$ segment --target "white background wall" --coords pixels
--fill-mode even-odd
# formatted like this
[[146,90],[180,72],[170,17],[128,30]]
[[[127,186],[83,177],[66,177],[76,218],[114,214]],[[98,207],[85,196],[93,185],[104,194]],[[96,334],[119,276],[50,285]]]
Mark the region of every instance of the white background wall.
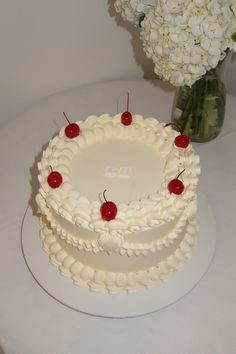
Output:
[[[114,0],[0,0],[0,121],[5,123],[19,114],[36,102],[53,93],[69,88],[94,82],[116,79],[154,77],[152,63],[146,59],[141,47],[139,40],[138,32],[118,17],[113,8]],[[236,92],[236,59],[227,66],[227,80],[228,90]]]

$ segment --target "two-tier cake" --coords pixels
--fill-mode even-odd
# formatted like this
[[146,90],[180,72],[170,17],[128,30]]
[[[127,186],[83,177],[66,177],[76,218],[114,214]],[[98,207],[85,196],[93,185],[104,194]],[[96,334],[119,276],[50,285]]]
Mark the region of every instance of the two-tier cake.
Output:
[[171,126],[160,123],[155,118],[144,118],[139,115],[127,116],[119,114],[113,117],[108,114],[100,116],[90,116],[86,120],[70,124],[61,130],[58,136],[52,139],[43,154],[41,161],[38,165],[40,187],[36,198],[40,213],[41,225],[41,237],[44,250],[48,253],[51,263],[56,265],[60,273],[70,278],[76,285],[88,287],[96,291],[113,293],[132,292],[144,287],[150,288],[160,281],[167,281],[172,274],[182,269],[185,263],[192,255],[193,248],[197,240],[198,230],[196,199],[196,192],[200,171],[199,160],[186,136],[175,131]]

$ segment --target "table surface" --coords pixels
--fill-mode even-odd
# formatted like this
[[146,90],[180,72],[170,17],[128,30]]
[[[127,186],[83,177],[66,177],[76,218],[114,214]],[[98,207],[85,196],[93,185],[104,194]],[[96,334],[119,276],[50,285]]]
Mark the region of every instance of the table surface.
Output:
[[130,110],[148,116],[154,116],[163,121],[169,121],[174,92],[167,89],[164,84],[157,81],[134,80],[107,82],[77,88],[51,96],[2,128],[0,132],[0,184],[1,188],[0,211],[0,354],[75,354],[79,353],[114,354],[126,353],[131,354],[236,354],[236,348],[236,233],[236,197],[235,181],[236,171],[235,151],[236,147],[236,97],[228,96],[224,128],[219,137],[209,143],[195,144],[196,150],[200,154],[202,172],[200,182],[200,190],[206,195],[215,215],[217,230],[217,245],[215,255],[207,274],[193,290],[178,302],[158,312],[138,318],[114,320],[89,316],[69,309],[51,298],[38,286],[27,269],[22,256],[20,242],[20,231],[23,215],[31,195],[37,173],[35,166],[40,157],[42,148],[55,133],[65,124],[62,114],[64,110],[72,120],[82,119],[91,114],[114,113],[125,109],[126,101],[126,91],[130,92],[131,101]]

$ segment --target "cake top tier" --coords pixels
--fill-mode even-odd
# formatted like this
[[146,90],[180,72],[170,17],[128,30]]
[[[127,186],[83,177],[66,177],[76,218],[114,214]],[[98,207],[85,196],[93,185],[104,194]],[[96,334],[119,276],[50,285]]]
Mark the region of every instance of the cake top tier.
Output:
[[[37,198],[38,205],[46,206],[70,222],[97,232],[105,232],[119,231],[127,233],[137,231],[144,231],[172,220],[182,212],[195,197],[198,178],[200,172],[199,159],[190,144],[185,148],[178,148],[174,142],[179,133],[153,118],[144,118],[139,115],[133,115],[132,124],[126,126],[121,123],[121,114],[113,116],[106,114],[99,117],[91,116],[84,121],[75,123],[80,127],[77,135],[70,138],[66,136],[65,128],[61,129],[59,135],[52,139],[43,154],[41,162],[38,164],[40,188]],[[105,189],[107,199],[113,201],[117,208],[117,214],[115,218],[108,222],[101,217],[101,205],[104,201],[102,195]],[[179,195],[170,192],[168,186],[171,180],[175,179],[184,170],[180,178],[184,187],[183,192]],[[47,178],[53,172],[58,172],[59,178],[53,186]]]

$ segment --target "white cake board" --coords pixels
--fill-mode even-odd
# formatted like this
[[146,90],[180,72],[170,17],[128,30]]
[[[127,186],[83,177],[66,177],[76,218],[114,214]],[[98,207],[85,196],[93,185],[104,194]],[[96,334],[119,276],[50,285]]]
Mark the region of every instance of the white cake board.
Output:
[[56,267],[50,264],[48,259],[48,255],[42,250],[39,235],[39,221],[38,217],[32,215],[32,211],[28,206],[23,220],[21,232],[22,248],[24,258],[29,269],[34,278],[41,287],[45,291],[56,300],[65,305],[73,309],[90,315],[115,318],[135,317],[153,312],[161,309],[177,301],[189,292],[196,285],[206,272],[213,257],[215,249],[216,237],[215,221],[211,209],[205,196],[200,193],[198,202],[198,206],[200,225],[200,234],[199,241],[194,250],[192,259],[186,262],[183,271],[177,273],[165,283],[159,283],[153,288],[140,290],[139,292],[130,294],[118,294],[112,295],[93,292],[84,287],[79,287],[73,284],[71,280],[60,275]]

